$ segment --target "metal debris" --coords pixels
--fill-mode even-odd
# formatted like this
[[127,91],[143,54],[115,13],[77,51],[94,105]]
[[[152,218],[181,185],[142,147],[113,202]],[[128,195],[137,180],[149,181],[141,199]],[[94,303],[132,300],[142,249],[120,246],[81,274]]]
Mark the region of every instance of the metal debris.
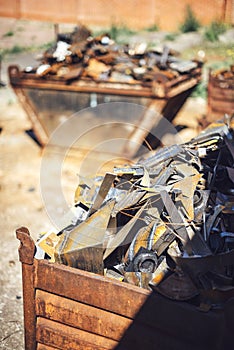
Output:
[[233,83],[234,75],[234,65],[231,65],[229,69],[225,68],[220,69],[212,72],[212,76],[221,80],[223,80],[223,84],[226,85]]
[[[118,44],[107,34],[96,36],[84,28],[79,28],[75,32],[58,36],[57,41],[54,46],[44,52],[39,62],[33,67],[26,67],[22,69],[17,65],[8,66],[9,81],[31,122],[35,136],[42,147],[52,142],[55,146],[64,147],[66,142],[63,138],[52,137],[53,132],[66,121],[72,122],[70,117],[75,113],[82,111],[82,116],[76,142],[72,148],[79,148],[81,152],[94,147],[92,138],[83,137],[86,131],[90,131],[88,126],[101,120],[98,111],[97,106],[104,103],[103,108],[111,108],[111,113],[107,112],[102,118],[106,122],[120,122],[115,134],[120,133],[123,140],[117,147],[111,149],[103,143],[101,147],[104,153],[112,153],[130,159],[142,154],[147,149],[156,149],[165,135],[165,129],[163,125],[166,120],[172,121],[173,119],[202,78],[202,70],[203,62],[198,60],[185,61],[167,47],[147,46],[141,38],[138,43]],[[140,107],[132,113],[125,112],[121,113],[119,108],[113,110],[112,103],[122,102],[122,109],[138,103]],[[109,139],[108,125],[103,130],[103,139]],[[89,123],[86,123],[88,115],[85,110],[91,106]],[[41,99],[37,99],[40,92]],[[53,115],[53,120],[48,116]],[[126,123],[130,124],[127,128]]]
[[196,60],[190,61],[185,61],[180,59],[167,47],[157,49],[149,50],[146,43],[142,42],[134,44],[118,45],[107,33],[94,37],[90,31],[82,26],[76,28],[72,33],[58,34],[57,41],[54,46],[45,51],[42,57],[40,66],[35,68],[31,67],[26,67],[24,71],[30,75],[34,74],[44,78],[48,77],[67,81],[68,82],[79,79],[89,79],[97,81],[122,82],[130,84],[135,84],[141,82],[145,86],[149,86],[154,82],[157,84],[168,82],[186,73],[188,73],[202,66],[202,62]]
[[70,266],[98,273],[148,289],[158,292],[171,299],[180,300],[192,300],[196,297],[204,307],[207,301],[209,305],[214,305],[234,295],[234,190],[233,186],[234,144],[234,132],[225,124],[221,123],[212,124],[197,137],[186,143],[169,147],[150,153],[150,157],[141,159],[133,166],[117,167],[109,174],[93,182],[82,180],[76,192],[76,206],[84,205],[87,209],[86,217],[78,216],[76,222],[58,233],[59,240],[54,249],[55,261],[64,263]]

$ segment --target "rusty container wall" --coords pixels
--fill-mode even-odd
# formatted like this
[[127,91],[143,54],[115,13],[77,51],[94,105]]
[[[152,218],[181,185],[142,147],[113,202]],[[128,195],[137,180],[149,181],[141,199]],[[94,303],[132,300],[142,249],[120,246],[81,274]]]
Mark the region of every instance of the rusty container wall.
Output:
[[212,71],[209,72],[208,91],[208,102],[207,121],[211,122],[222,119],[225,114],[232,116],[234,113],[234,79],[221,79],[212,75]]
[[59,349],[63,350],[94,349],[140,350],[144,349],[161,350],[205,350],[210,349],[214,350],[231,349],[234,342],[234,325],[233,321],[234,303],[234,298],[229,300],[222,309],[213,309],[208,312],[202,312],[195,306],[186,302],[180,302],[167,299],[156,293],[102,276],[55,263],[50,263],[46,260],[34,260],[35,245],[26,228],[19,228],[16,233],[21,243],[19,253],[22,269],[24,304],[25,350],[46,350]]

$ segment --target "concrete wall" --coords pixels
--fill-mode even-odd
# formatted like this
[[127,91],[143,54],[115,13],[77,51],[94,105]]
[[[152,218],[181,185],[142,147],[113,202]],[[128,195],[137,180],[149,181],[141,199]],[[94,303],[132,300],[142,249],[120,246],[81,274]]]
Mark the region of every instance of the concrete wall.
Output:
[[105,26],[109,26],[113,23],[122,24],[137,29],[146,28],[156,23],[161,30],[177,30],[179,26],[184,19],[186,6],[190,5],[198,20],[204,25],[216,19],[221,19],[234,24],[234,0],[162,0],[80,0],[0,0],[0,17],[11,17],[25,19],[48,21],[56,23],[82,23],[88,25]]

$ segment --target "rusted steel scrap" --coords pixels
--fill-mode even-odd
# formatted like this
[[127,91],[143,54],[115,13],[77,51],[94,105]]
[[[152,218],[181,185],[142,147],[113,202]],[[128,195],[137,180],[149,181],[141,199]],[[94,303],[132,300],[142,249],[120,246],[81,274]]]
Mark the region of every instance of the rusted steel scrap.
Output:
[[48,77],[66,81],[78,80],[85,78],[97,81],[122,82],[130,84],[135,84],[141,81],[145,86],[152,84],[153,81],[164,83],[176,78],[197,68],[203,64],[197,60],[187,61],[179,59],[168,47],[158,50],[149,50],[146,43],[119,45],[111,38],[109,34],[104,34],[97,36],[92,36],[92,34],[87,28],[80,26],[71,33],[63,34],[59,34],[56,42],[54,46],[44,52],[41,63],[38,67],[26,67],[25,72],[35,74],[40,77]]
[[[49,235],[42,238],[36,245],[42,247],[52,261],[100,274],[158,292],[173,300],[190,300],[197,297],[202,298],[206,308],[213,304],[234,296],[234,170],[234,131],[227,125],[220,122],[210,126],[189,142],[162,148],[141,159],[134,165],[123,167],[115,167],[112,172],[93,180],[81,178],[75,194],[76,219],[55,235],[56,239]],[[54,242],[53,250],[51,242]]]
[[230,68],[224,68],[217,70],[216,70],[211,73],[213,77],[218,79],[223,80],[224,84],[228,85],[229,82],[232,83],[234,79],[234,65],[231,65]]
[[[54,46],[44,52],[39,63],[21,69],[19,65],[10,65],[8,69],[9,81],[19,101],[31,122],[33,131],[38,142],[43,147],[53,139],[55,146],[64,147],[62,140],[55,142],[55,138],[51,137],[54,131],[73,115],[80,112],[84,115],[79,119],[81,127],[77,136],[80,150],[92,149],[94,145],[90,137],[89,143],[81,141],[90,121],[84,109],[92,107],[92,119],[95,124],[98,116],[93,107],[98,105],[116,102],[138,104],[145,107],[145,111],[141,113],[109,113],[105,117],[105,122],[113,122],[118,121],[131,124],[132,128],[121,127],[126,144],[120,149],[115,148],[114,152],[119,156],[125,155],[128,159],[137,155],[140,144],[145,143],[151,149],[155,149],[158,145],[158,140],[153,136],[159,116],[172,121],[187,99],[202,79],[202,70],[203,62],[196,60],[183,60],[174,52],[166,47],[147,47],[145,42],[118,44],[107,34],[96,36],[92,35],[88,29],[82,27],[71,33],[60,34]],[[109,153],[109,148],[103,151]]]

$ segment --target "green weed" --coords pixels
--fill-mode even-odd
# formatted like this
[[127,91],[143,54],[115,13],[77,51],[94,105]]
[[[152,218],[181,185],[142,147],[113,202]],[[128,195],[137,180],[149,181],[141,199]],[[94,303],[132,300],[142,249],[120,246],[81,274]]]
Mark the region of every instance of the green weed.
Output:
[[136,32],[133,30],[127,27],[126,25],[122,24],[120,25],[113,23],[108,31],[109,34],[111,38],[117,42],[119,41],[121,37],[128,37],[135,34]]
[[13,31],[9,31],[2,36],[4,37],[10,37],[14,36],[14,32]]
[[165,40],[168,41],[173,41],[177,38],[178,34],[176,33],[169,33],[165,35]]
[[192,91],[191,97],[202,97],[204,99],[208,98],[207,97],[207,84],[203,81],[201,81],[196,87],[193,92]]
[[182,33],[186,33],[196,31],[200,28],[200,24],[193,11],[190,5],[187,5],[186,10],[184,21],[179,28]]
[[17,45],[14,45],[10,50],[9,48],[8,53],[11,54],[17,54],[22,52],[25,51],[25,48],[21,46]]
[[159,26],[155,23],[150,26],[145,28],[146,31],[151,32],[155,32],[159,31]]
[[219,35],[225,33],[228,27],[227,24],[224,23],[220,21],[214,21],[207,27],[206,28],[204,34],[205,39],[209,41],[214,42],[218,40]]

